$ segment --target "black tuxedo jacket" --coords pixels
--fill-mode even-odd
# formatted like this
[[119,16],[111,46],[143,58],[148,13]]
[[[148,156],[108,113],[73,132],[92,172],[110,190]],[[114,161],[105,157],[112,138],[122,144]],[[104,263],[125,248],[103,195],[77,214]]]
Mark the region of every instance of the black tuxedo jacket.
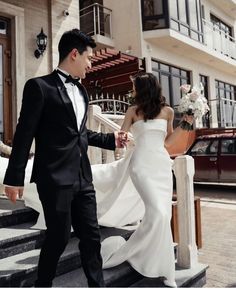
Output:
[[[78,179],[79,171],[81,166],[84,177],[89,181],[92,181],[92,174],[87,152],[88,145],[115,150],[115,138],[113,133],[107,134],[92,132],[86,128],[87,113],[84,116],[80,129],[78,129],[75,115],[72,104],[70,100],[65,87],[56,71],[46,76],[31,79],[27,81],[24,88],[22,104],[20,115],[14,136],[12,152],[9,160],[9,164],[5,175],[4,184],[16,186],[24,186],[25,169],[33,138],[35,138],[35,155],[31,181],[36,183],[58,185],[71,185]],[[79,84],[79,87],[84,97],[87,112],[88,106],[88,97],[85,88]]]

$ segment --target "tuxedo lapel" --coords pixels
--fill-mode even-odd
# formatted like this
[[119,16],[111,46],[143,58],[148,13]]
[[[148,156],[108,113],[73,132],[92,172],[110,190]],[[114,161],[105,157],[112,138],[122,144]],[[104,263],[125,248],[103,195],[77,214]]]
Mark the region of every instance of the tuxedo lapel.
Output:
[[64,104],[66,109],[70,116],[73,123],[78,130],[76,116],[74,111],[72,103],[69,97],[66,89],[63,83],[58,75],[56,71],[53,71],[54,78],[59,92],[59,94]]
[[86,90],[84,86],[80,83],[78,83],[78,87],[82,93],[83,97],[84,95],[85,107],[85,114],[81,123],[80,131],[81,130],[82,130],[85,124],[87,117],[86,119],[88,109],[89,101],[88,95]]

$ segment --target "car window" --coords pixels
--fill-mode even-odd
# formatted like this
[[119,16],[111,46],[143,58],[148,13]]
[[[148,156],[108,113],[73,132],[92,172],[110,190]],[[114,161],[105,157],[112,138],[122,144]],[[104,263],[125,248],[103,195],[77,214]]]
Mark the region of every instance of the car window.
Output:
[[209,140],[199,140],[193,147],[191,150],[190,154],[195,156],[202,155],[216,155],[218,151],[218,140],[213,140],[215,141]]
[[218,140],[214,140],[210,145],[208,149],[207,150],[207,154],[211,154],[212,155],[213,154],[214,155],[218,153]]
[[234,139],[222,139],[221,146],[221,154],[236,154],[236,140]]
[[210,140],[200,140],[199,142],[198,140],[196,144],[195,144],[191,150],[191,155],[205,155],[208,147],[209,147],[209,146],[211,142]]

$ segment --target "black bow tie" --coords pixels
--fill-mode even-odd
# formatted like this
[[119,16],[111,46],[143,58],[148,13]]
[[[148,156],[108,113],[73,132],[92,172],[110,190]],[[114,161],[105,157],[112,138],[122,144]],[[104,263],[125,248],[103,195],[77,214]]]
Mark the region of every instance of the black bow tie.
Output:
[[74,78],[70,75],[66,75],[66,74],[59,70],[57,70],[57,73],[61,75],[65,78],[65,83],[71,83],[75,85],[78,85],[79,84],[79,80],[81,79],[77,78]]

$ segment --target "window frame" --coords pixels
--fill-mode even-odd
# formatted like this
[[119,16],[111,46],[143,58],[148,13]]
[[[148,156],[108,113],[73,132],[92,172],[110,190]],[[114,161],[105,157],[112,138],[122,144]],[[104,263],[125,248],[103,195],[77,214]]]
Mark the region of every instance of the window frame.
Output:
[[[176,0],[177,2],[177,18],[174,17],[170,15],[170,28],[180,32],[180,33],[193,39],[199,42],[204,43],[203,23],[202,22],[202,7],[201,0],[194,0],[195,2],[195,7],[197,23],[197,29],[191,25],[192,21],[191,20],[191,13],[190,9],[189,0],[184,0],[185,2],[186,16],[186,22],[181,21],[180,18],[180,14],[179,12],[180,8],[179,1],[181,0]],[[181,29],[182,27],[186,28],[187,34],[182,32]],[[173,27],[172,23],[176,23],[178,28],[177,29]],[[197,36],[196,40],[193,36],[194,32]]]
[[[144,15],[144,1],[146,0],[141,0],[141,5],[142,23],[142,29],[143,31],[147,31],[159,29],[168,28],[169,26],[169,20],[168,5],[168,1],[164,0],[151,0],[154,1],[162,1],[162,4],[163,10],[161,14],[153,15],[148,16]],[[145,29],[145,25],[147,21],[157,21],[158,24],[158,20],[162,20],[163,19],[164,21],[164,26],[158,27],[160,28],[155,28]]]
[[[166,63],[158,60],[154,58],[151,59],[152,65],[152,71],[157,77],[159,81],[161,86],[163,86],[162,85],[161,76],[163,75],[168,77],[168,88],[169,96],[168,94],[169,99],[169,103],[167,102],[175,111],[174,127],[176,127],[179,123],[181,119],[181,115],[178,111],[177,108],[178,104],[174,105],[175,101],[176,102],[173,83],[173,79],[178,77],[180,81],[179,86],[183,84],[191,84],[191,71],[189,71],[183,68]],[[165,65],[168,70],[163,70],[161,69],[161,65]],[[180,93],[180,98],[182,97],[181,93],[182,94],[180,90],[178,90]],[[176,73],[177,69],[179,72],[179,74]],[[167,98],[165,94],[163,95]],[[162,91],[163,91],[163,87],[162,87]]]

